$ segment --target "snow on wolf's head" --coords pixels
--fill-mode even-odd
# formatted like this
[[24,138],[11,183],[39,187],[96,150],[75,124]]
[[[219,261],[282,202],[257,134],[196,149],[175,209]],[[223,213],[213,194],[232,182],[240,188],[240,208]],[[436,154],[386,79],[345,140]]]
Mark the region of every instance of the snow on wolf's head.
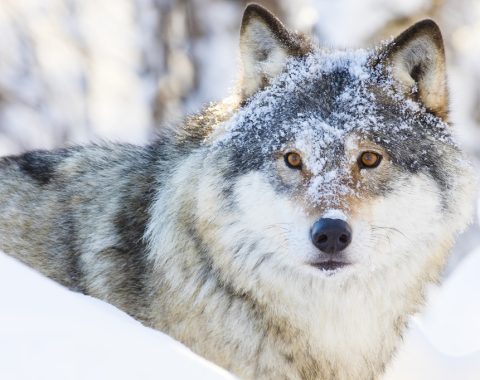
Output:
[[[471,169],[451,137],[452,127],[448,124],[444,50],[440,31],[433,21],[427,20],[417,23],[394,40],[372,50],[332,51],[316,47],[306,39],[287,31],[277,19],[261,7],[253,5],[246,9],[241,30],[242,79],[240,89],[241,105],[210,137],[205,182],[209,178],[208,171],[215,171],[218,181],[206,184],[200,198],[208,227],[216,226],[215,238],[224,249],[219,266],[230,268],[232,277],[244,273],[259,279],[308,278],[309,283],[346,281],[350,278],[369,278],[374,272],[383,273],[386,269],[408,267],[411,274],[434,280],[438,275],[454,236],[465,227],[470,217],[472,190]],[[212,206],[217,210],[212,218]]]

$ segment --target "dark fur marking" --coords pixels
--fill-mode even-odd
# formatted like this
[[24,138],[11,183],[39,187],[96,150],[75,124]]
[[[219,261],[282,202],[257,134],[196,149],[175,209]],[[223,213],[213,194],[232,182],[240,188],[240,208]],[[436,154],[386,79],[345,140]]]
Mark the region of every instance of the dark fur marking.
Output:
[[144,156],[132,165],[125,168],[125,176],[131,177],[129,183],[135,183],[135,185],[121,191],[123,208],[119,211],[114,220],[114,224],[121,239],[116,246],[111,248],[111,254],[115,255],[114,262],[119,262],[123,271],[127,274],[125,282],[117,285],[120,289],[124,288],[126,294],[133,292],[137,300],[147,304],[149,296],[146,284],[150,273],[146,258],[147,247],[144,238],[149,217],[149,209],[153,201],[155,190],[155,174],[157,158],[152,146],[144,152]]
[[282,353],[282,355],[287,362],[289,363],[293,363],[294,361],[294,356],[290,353]]
[[252,268],[252,271],[257,271],[260,266],[272,258],[273,254],[272,252],[268,252],[268,253],[263,254],[257,261]]
[[[75,236],[77,236],[75,229],[76,224],[71,217],[72,212],[68,212],[63,216],[61,217],[58,223],[58,228],[65,230],[62,234],[58,234],[63,237],[60,242],[66,248],[68,265],[65,269],[72,289],[82,293],[87,293],[86,288],[83,282],[83,275],[80,263],[80,250],[76,245],[76,241]],[[56,247],[52,247],[53,250]]]
[[264,49],[260,49],[256,51],[256,59],[261,62],[267,60],[268,56],[268,51]]
[[58,163],[58,159],[57,156],[45,151],[32,151],[18,157],[17,161],[20,170],[42,185],[46,185],[51,181],[55,174],[55,170]]
[[200,257],[201,264],[200,269],[201,281],[200,281],[202,285],[206,283],[208,279],[213,278],[218,284],[218,274],[213,266],[212,258],[208,254],[208,248],[203,242],[197,232],[194,226],[190,225],[191,226],[185,226],[186,230],[187,236],[189,236],[192,242],[195,246],[195,250],[199,253]]
[[256,349],[255,360],[256,358],[255,364],[254,377],[256,378],[260,377],[261,374],[260,369],[260,363],[261,355],[263,348],[265,345],[265,341],[267,337],[267,332],[263,331],[257,347]]
[[412,69],[410,73],[410,75],[415,82],[418,82],[423,75],[424,70],[420,64],[416,64]]

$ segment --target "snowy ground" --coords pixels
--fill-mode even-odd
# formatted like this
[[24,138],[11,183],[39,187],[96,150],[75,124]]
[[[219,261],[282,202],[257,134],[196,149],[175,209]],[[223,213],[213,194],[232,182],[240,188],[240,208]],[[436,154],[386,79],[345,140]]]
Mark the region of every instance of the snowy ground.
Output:
[[468,380],[480,380],[480,298],[478,294],[480,287],[480,278],[477,273],[480,266],[480,247],[464,259],[443,285],[439,288],[432,289],[429,302],[425,311],[412,319],[410,329],[396,358],[387,372],[384,380],[417,380],[424,379],[447,380],[457,379]]
[[[111,305],[90,297],[71,292],[0,252],[0,379],[38,380],[89,379],[234,379],[231,375],[195,355],[186,348],[160,332],[145,327]],[[442,288],[432,291],[431,301],[425,314],[413,318],[409,332],[395,360],[389,368],[384,380],[449,380],[453,379],[478,380],[480,376],[480,300],[477,293],[480,288],[480,278],[477,274],[480,263],[480,248],[467,257],[449,278]]]

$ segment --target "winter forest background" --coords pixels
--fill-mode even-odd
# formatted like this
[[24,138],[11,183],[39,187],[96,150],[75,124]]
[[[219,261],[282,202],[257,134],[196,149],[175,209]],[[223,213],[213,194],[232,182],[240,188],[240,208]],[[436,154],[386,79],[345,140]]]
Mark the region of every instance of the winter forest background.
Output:
[[[104,140],[138,143],[149,142],[160,128],[180,122],[185,115],[197,111],[206,103],[224,98],[235,85],[237,67],[238,39],[241,16],[247,1],[214,0],[1,0],[0,8],[0,155],[15,154],[30,149],[51,148]],[[441,27],[446,45],[451,101],[451,116],[460,141],[478,164],[480,157],[480,1],[476,0],[263,0],[255,0],[274,12],[291,28],[314,35],[320,44],[339,47],[364,47],[399,33],[416,21],[426,17],[434,18]],[[480,303],[472,304],[469,295],[478,297],[479,280],[468,284],[461,282],[450,288],[450,300],[464,299],[464,313],[477,318],[456,320],[455,325],[471,322],[465,337],[469,336],[471,349],[459,350],[455,354],[467,354],[480,349]],[[467,270],[472,281],[477,277],[472,265],[476,263],[480,272],[480,232],[477,221],[460,239],[446,273],[447,280],[454,283],[457,269],[470,258]],[[447,329],[445,320],[436,320],[422,331],[430,330],[430,344],[437,330]],[[448,314],[455,305],[448,302],[439,308]]]

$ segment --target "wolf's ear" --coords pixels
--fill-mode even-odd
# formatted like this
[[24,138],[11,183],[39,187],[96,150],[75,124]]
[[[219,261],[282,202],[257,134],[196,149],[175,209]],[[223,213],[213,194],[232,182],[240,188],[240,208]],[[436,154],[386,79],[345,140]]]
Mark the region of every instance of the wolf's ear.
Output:
[[387,47],[387,63],[391,67],[394,78],[399,85],[401,90],[408,96],[412,97],[421,102],[431,112],[444,119],[448,118],[448,93],[446,79],[445,56],[443,41],[440,29],[434,21],[427,19],[415,24],[401,34],[391,43]]
[[243,16],[240,35],[241,71],[241,95],[243,100],[248,98],[265,85],[282,71],[285,65],[286,59],[290,56],[298,56],[306,53],[310,49],[306,40],[299,35],[289,32],[279,20],[266,9],[256,4],[249,4],[245,10]]

